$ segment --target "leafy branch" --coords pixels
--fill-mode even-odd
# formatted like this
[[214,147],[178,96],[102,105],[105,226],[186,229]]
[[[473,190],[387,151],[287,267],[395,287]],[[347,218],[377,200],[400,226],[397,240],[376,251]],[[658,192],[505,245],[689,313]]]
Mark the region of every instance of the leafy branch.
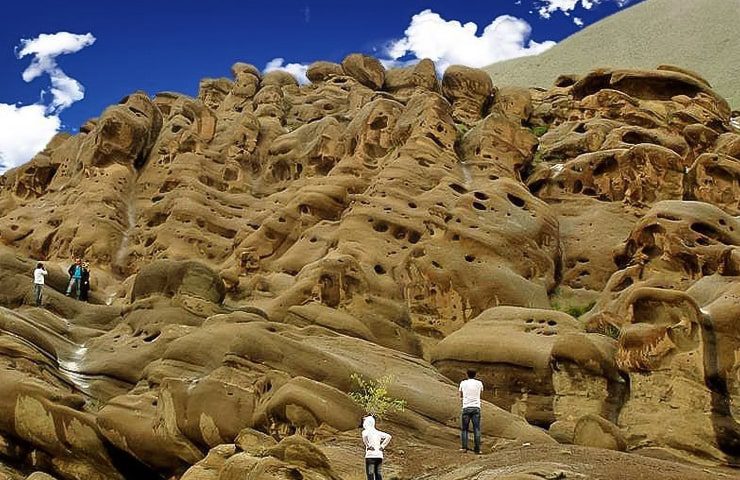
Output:
[[351,379],[355,385],[355,390],[348,395],[364,410],[365,414],[373,416],[377,418],[382,418],[389,413],[398,412],[402,412],[406,405],[406,401],[392,398],[389,394],[389,387],[393,382],[393,376],[389,375],[381,377],[376,380],[366,379],[356,373],[351,375]]

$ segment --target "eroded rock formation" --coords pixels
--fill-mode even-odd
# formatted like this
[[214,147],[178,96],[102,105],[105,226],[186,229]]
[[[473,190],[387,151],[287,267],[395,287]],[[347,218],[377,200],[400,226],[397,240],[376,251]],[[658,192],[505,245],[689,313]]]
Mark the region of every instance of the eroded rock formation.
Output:
[[[385,420],[395,437],[398,478],[419,478],[428,473],[411,454],[420,444],[441,453],[427,465],[459,464],[442,452],[455,448],[458,409],[455,385],[469,368],[477,369],[486,386],[483,422],[486,451],[574,443],[711,464],[735,465],[740,453],[740,330],[740,222],[740,134],[731,127],[729,106],[696,74],[673,67],[650,71],[600,70],[581,78],[563,78],[550,90],[498,87],[480,70],[451,66],[439,81],[432,61],[386,71],[376,59],[355,53],[339,63],[317,62],[306,73],[312,84],[301,86],[286,72],[261,73],[250,64],[234,64],[231,79],[204,79],[196,99],[175,93],[134,93],[83,126],[77,136],[58,135],[36,159],[0,177],[0,371],[4,393],[0,402],[0,455],[12,466],[65,479],[160,478],[224,480],[235,478],[336,479],[351,476],[360,453],[356,428],[362,412],[349,396],[353,372],[371,378],[392,374],[391,396],[406,400],[408,409]],[[77,255],[93,264],[93,301],[87,305],[64,296],[67,263]],[[43,308],[32,307],[29,274],[39,259],[51,269]],[[485,461],[435,478],[463,479],[490,470]],[[518,478],[537,473],[522,466]]]

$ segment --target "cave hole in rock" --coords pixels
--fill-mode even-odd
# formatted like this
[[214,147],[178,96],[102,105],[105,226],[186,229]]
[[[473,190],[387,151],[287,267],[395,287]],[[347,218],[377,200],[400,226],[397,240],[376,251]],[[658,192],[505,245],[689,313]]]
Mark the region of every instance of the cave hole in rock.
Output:
[[487,210],[486,206],[479,202],[473,202],[472,205],[475,209],[483,211]]
[[476,191],[475,193],[474,191],[474,197],[480,200],[484,201],[489,199],[489,196],[483,192]]
[[304,478],[303,474],[299,470],[295,468],[291,468],[288,472],[288,473],[290,480],[304,480]]
[[385,274],[386,272],[385,268],[381,265],[380,264],[376,264],[374,267],[374,269],[375,273],[380,274]]
[[510,202],[514,205],[521,208],[521,207],[525,207],[526,203],[523,199],[510,193],[507,193],[507,197]]
[[142,340],[146,343],[150,343],[153,342],[160,336],[160,332],[155,332],[153,333],[149,334]]
[[467,193],[467,189],[464,187],[460,185],[455,183],[452,183],[448,185],[452,190],[460,194],[464,194]]
[[467,262],[471,262],[475,261],[476,257],[474,255],[468,254],[464,257]]
[[611,172],[617,169],[618,166],[617,161],[614,157],[609,157],[602,160],[593,170],[593,176],[598,176],[608,172]]
[[[597,193],[594,188],[590,187],[586,187],[582,191],[583,194],[589,196],[595,196],[598,194]],[[603,196],[599,196],[599,199],[605,201],[609,199],[607,197],[602,195]]]
[[722,236],[715,228],[708,224],[701,222],[696,222],[691,224],[690,229],[695,232],[715,240],[719,241]]
[[389,225],[383,222],[378,222],[373,225],[373,229],[377,232],[383,233],[388,231],[389,229]]

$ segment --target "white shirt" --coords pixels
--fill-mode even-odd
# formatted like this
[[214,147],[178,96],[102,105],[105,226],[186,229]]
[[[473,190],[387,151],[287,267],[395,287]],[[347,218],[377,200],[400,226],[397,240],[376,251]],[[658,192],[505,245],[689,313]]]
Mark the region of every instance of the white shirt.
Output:
[[462,404],[462,408],[473,407],[481,407],[480,395],[483,390],[483,386],[482,382],[476,379],[466,379],[460,383],[459,390],[462,394],[463,399]]
[[45,281],[44,276],[46,276],[48,272],[45,269],[41,268],[36,268],[34,271],[34,284],[40,285],[44,285]]
[[383,450],[389,443],[392,436],[384,432],[380,431],[375,428],[375,422],[373,416],[369,416],[364,418],[363,425],[364,429],[362,433],[362,438],[366,448],[365,458],[383,458]]

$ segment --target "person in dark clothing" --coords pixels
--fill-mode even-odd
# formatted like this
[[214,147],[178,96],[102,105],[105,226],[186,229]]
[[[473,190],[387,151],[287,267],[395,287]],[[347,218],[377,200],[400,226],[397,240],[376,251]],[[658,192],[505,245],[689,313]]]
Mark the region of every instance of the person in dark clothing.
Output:
[[84,301],[88,301],[89,296],[90,284],[90,272],[88,263],[83,263],[82,267],[83,267],[81,275],[80,284],[80,300]]
[[79,299],[81,294],[80,289],[82,273],[83,268],[81,259],[77,258],[74,264],[69,267],[68,272],[70,279],[67,289],[66,294],[67,296],[71,296],[72,291],[74,288],[75,292],[76,298]]

